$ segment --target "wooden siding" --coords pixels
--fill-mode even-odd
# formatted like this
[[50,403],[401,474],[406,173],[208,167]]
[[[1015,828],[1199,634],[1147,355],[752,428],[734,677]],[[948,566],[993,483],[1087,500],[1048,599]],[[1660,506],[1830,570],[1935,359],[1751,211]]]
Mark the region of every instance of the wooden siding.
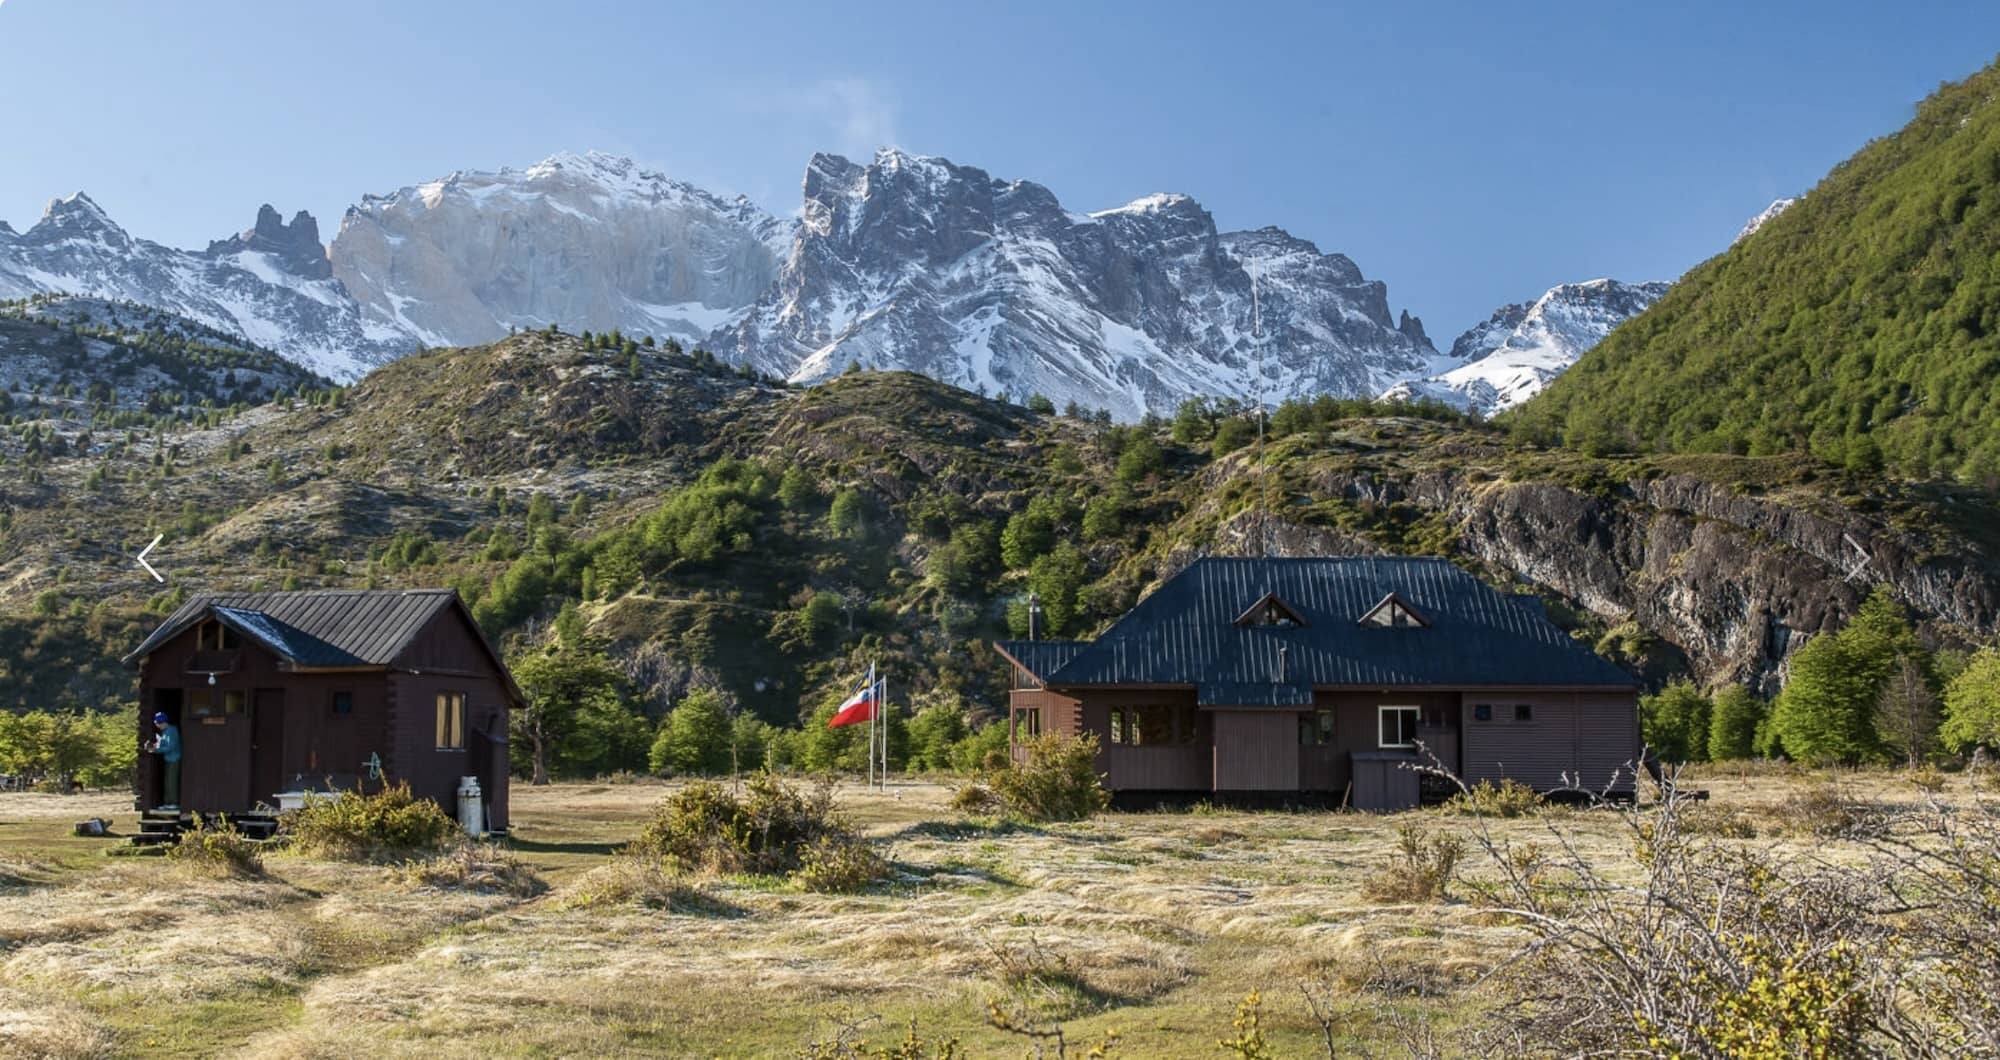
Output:
[[1213,710],[1213,789],[1220,792],[1282,791],[1299,790],[1300,770],[1296,712],[1261,708],[1244,710]]
[[[381,672],[295,673],[281,670],[279,660],[247,639],[230,661],[234,669],[215,674],[215,685],[208,685],[208,672],[189,672],[190,665],[217,666],[213,652],[196,654],[197,626],[164,643],[141,663],[141,741],[153,736],[152,713],[167,706],[183,736],[181,806],[204,812],[241,812],[272,801],[276,791],[259,791],[275,778],[281,789],[309,786],[355,787],[364,780],[367,755],[389,749],[383,711],[387,675]],[[138,807],[151,808],[162,801],[158,756],[142,754],[136,782]],[[222,712],[223,695],[235,691],[244,695],[244,712],[233,715]],[[334,692],[350,693],[353,712],[335,717],[332,712]],[[198,696],[208,695],[212,711],[203,717],[193,713]],[[259,711],[280,710],[280,719],[258,718]]]
[[[1629,694],[1540,692],[1511,694],[1478,692],[1463,695],[1464,768],[1461,774],[1467,783],[1512,779],[1545,792],[1580,782],[1587,790],[1629,794],[1633,789],[1632,765],[1637,755],[1639,739],[1635,697]],[[1476,720],[1477,709],[1482,703],[1493,707],[1490,721]],[[1528,705],[1532,717],[1520,721],[1515,714],[1518,705]]]
[[[141,741],[153,735],[152,713],[168,706],[183,734],[182,807],[205,812],[241,812],[273,800],[276,791],[262,791],[275,777],[281,790],[317,787],[378,789],[366,779],[370,755],[380,757],[385,782],[409,781],[414,792],[456,812],[456,791],[461,775],[477,776],[488,805],[490,827],[507,828],[510,785],[507,762],[510,690],[454,606],[438,610],[430,625],[415,636],[403,659],[417,672],[368,668],[302,672],[283,669],[281,660],[247,638],[229,661],[196,651],[198,624],[163,642],[140,662]],[[464,749],[442,751],[435,746],[435,696],[442,690],[465,694]],[[162,779],[157,755],[142,755],[135,778],[136,805],[143,810],[161,803]],[[242,691],[246,707],[240,716],[221,713],[222,692]],[[216,706],[206,718],[192,715],[196,695],[210,693]],[[191,665],[213,668],[226,662],[235,668],[216,674],[216,684],[209,687],[207,672],[188,672]],[[336,696],[350,697],[351,711],[335,712]],[[276,709],[280,719],[258,718],[256,713]]]

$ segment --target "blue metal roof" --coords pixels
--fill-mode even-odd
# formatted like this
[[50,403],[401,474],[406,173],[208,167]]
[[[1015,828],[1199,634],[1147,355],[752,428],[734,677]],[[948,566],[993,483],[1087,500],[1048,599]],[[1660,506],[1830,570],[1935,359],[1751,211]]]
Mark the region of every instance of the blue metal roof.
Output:
[[1048,641],[1009,640],[995,642],[995,647],[1037,679],[1042,680],[1072,659],[1091,643],[1083,641]]
[[[1139,684],[1195,686],[1204,705],[1308,705],[1315,687],[1480,686],[1636,686],[1633,678],[1549,622],[1539,605],[1493,589],[1444,559],[1371,557],[1286,559],[1210,558],[1199,560],[1161,586],[1112,627],[1042,678],[1051,687]],[[1429,625],[1394,628],[1360,625],[1360,619],[1392,592],[1421,614]],[[1269,592],[1305,620],[1303,626],[1237,625],[1236,619]]]

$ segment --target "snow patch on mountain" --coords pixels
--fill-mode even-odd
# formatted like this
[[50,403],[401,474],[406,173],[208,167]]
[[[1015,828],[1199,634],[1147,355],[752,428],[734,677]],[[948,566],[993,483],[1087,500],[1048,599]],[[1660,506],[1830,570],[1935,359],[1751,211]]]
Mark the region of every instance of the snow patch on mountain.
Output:
[[1732,246],[1758,231],[1762,226],[1776,217],[1798,201],[1798,197],[1789,197],[1776,199],[1762,211],[1747,221],[1732,241]]
[[1457,366],[1422,379],[1399,383],[1382,391],[1383,399],[1434,400],[1486,415],[1504,411],[1532,397],[1618,325],[1647,308],[1668,290],[1667,282],[1625,284],[1608,278],[1555,286],[1534,302],[1502,306],[1486,321],[1463,333],[1453,344],[1450,356]]
[[[1084,214],[1065,209],[1047,188],[938,158],[885,149],[865,165],[822,153],[806,166],[798,226],[779,275],[742,320],[709,337],[711,347],[733,359],[801,383],[822,379],[848,366],[912,369],[962,387],[1106,409],[1123,420],[1171,410],[1187,398],[1371,394],[1385,386],[1434,371],[1441,361],[1414,318],[1391,316],[1383,284],[1365,279],[1353,262],[1275,228],[1224,234],[1188,195],[1152,194],[1116,208]],[[1263,322],[1261,352],[1252,334],[1253,273]]]

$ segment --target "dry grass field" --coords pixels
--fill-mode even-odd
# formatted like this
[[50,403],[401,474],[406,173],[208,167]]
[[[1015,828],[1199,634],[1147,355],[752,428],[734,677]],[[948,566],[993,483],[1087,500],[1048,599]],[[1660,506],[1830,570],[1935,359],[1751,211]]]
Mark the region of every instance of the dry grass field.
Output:
[[[1025,1043],[986,1024],[990,1000],[1020,997],[1077,1043],[1116,1034],[1123,1057],[1214,1056],[1245,993],[1264,992],[1264,1028],[1277,1055],[1325,1055],[1301,987],[1351,1001],[1335,1032],[1345,1052],[1389,1052],[1414,1028],[1449,1042],[1493,1000],[1478,980],[1522,945],[1520,931],[1477,899],[1477,882],[1496,868],[1475,845],[1447,901],[1388,905],[1364,896],[1364,881],[1391,859],[1401,822],[1415,817],[1434,833],[1470,833],[1474,819],[1429,811],[1397,817],[1311,812],[1110,813],[1083,824],[1032,827],[965,820],[947,808],[948,787],[907,782],[885,794],[846,789],[838,803],[893,863],[893,881],[858,895],[809,894],[773,878],[718,879],[664,908],[578,900],[669,789],[661,784],[519,786],[510,849],[540,887],[427,882],[401,867],[336,864],[274,853],[263,878],[208,878],[161,858],[112,856],[123,840],[69,838],[71,821],[101,814],[123,835],[136,826],[125,797],[0,794],[0,1054],[31,1056],[169,1055],[330,1056],[784,1056],[859,1019],[879,1044],[915,1020],[927,1036],[956,1035],[971,1056],[1019,1056]],[[1487,823],[1503,839],[1549,845],[1560,831],[1607,873],[1636,872],[1625,822],[1613,811],[1561,811]],[[1786,804],[1816,780],[1717,772],[1699,778],[1718,808],[1741,808],[1760,833],[1749,845],[1829,849],[1828,842],[1782,826]],[[1917,803],[1922,793],[1891,774],[1845,777],[1849,793],[1879,803]]]

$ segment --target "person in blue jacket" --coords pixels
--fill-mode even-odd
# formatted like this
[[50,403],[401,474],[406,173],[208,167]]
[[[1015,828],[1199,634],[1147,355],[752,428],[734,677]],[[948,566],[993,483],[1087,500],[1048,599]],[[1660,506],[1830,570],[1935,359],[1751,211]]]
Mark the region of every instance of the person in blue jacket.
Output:
[[160,809],[178,809],[179,786],[181,766],[181,738],[177,727],[173,725],[165,712],[157,712],[153,720],[159,733],[147,748],[161,757],[164,769],[163,800]]

